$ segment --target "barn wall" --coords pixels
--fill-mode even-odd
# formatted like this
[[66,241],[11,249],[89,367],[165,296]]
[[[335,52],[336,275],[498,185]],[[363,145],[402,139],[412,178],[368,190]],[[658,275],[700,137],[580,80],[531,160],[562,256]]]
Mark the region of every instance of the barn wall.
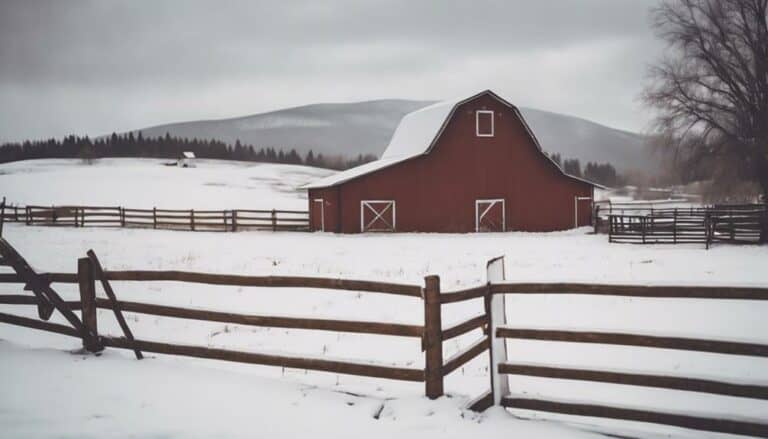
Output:
[[[397,231],[454,232],[475,232],[475,200],[501,198],[506,199],[506,230],[549,231],[566,229],[574,227],[574,196],[592,197],[592,185],[562,175],[555,165],[542,154],[531,140],[513,110],[489,95],[485,94],[458,107],[432,151],[428,155],[418,157],[345,183],[338,186],[341,204],[340,215],[334,219],[339,231],[346,233],[360,232],[360,201],[367,199],[392,199],[396,201],[397,219]],[[495,137],[476,137],[475,132],[475,110],[494,110]],[[579,202],[579,225],[588,225],[591,219],[590,202]],[[328,192],[334,188],[321,190]]]
[[339,214],[341,207],[338,196],[340,187],[330,187],[332,188],[310,189],[308,192],[308,198],[310,217],[310,231],[319,231],[321,223],[318,210],[314,204],[314,200],[319,198],[323,200],[324,210],[325,232],[341,232],[339,225]]

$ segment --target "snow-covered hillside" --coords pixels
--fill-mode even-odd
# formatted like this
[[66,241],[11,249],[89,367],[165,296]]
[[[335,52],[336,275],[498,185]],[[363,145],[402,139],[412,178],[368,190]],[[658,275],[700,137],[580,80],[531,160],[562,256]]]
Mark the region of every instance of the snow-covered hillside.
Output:
[[168,160],[152,159],[97,159],[90,166],[76,159],[52,159],[20,161],[0,165],[0,197],[5,196],[9,203],[37,205],[74,205],[120,206],[140,208],[199,209],[307,209],[306,191],[298,189],[301,185],[330,174],[331,170],[300,166],[213,160],[198,160],[196,169],[162,165]]
[[[77,340],[0,323],[0,426],[9,437],[82,436],[254,437],[289,438],[310,431],[319,437],[486,438],[519,437],[556,438],[598,437],[593,431],[640,438],[692,438],[724,436],[649,424],[625,423],[516,411],[514,415],[560,422],[521,422],[501,410],[478,416],[462,410],[463,405],[488,387],[487,358],[484,354],[446,378],[447,397],[431,403],[424,398],[422,384],[156,355],[138,363],[129,352],[110,349],[100,358],[67,354],[81,344]],[[322,233],[257,232],[219,233],[124,229],[52,228],[7,224],[3,235],[39,270],[75,272],[77,259],[93,248],[107,269],[173,269],[237,274],[322,276],[422,284],[424,275],[439,274],[443,292],[484,283],[486,260],[504,254],[508,280],[579,281],[652,284],[768,285],[768,247],[744,246],[638,246],[609,244],[605,236],[588,234],[587,229],[545,234],[383,234],[344,236]],[[27,203],[27,196],[42,204],[101,201],[118,188],[129,187],[126,200],[151,206],[173,201],[182,188],[195,187],[182,204],[187,208],[204,181],[226,182],[205,195],[205,206],[214,206],[232,190],[240,194],[259,193],[267,206],[303,202],[293,187],[319,171],[306,168],[209,163],[193,170],[165,168],[152,161],[115,160],[88,167],[71,161],[43,161],[0,166],[0,188]],[[519,327],[611,330],[768,343],[767,305],[754,302],[652,299],[576,296],[508,296],[508,319]],[[424,310],[419,299],[352,292],[330,292],[297,288],[275,289],[156,283],[115,282],[116,295],[125,300],[254,314],[301,316],[421,324]],[[363,360],[419,368],[424,363],[418,339],[253,327],[128,314],[129,325],[138,338],[265,352]],[[522,362],[695,376],[768,385],[768,359],[611,346],[509,341],[510,356]],[[750,419],[765,419],[768,402],[604,384],[512,377],[512,392],[518,396],[612,403],[622,406]],[[482,312],[480,300],[443,307],[445,328]],[[444,344],[445,358],[465,348],[481,335],[479,329]],[[111,312],[99,310],[99,329],[104,334],[121,334]],[[34,308],[0,305],[0,311],[36,317]],[[78,298],[77,285],[54,285],[66,299]],[[87,188],[90,198],[80,199],[59,187]],[[238,180],[256,187],[238,189]],[[59,408],[41,412],[41,406]]]
[[[140,129],[144,136],[158,137],[167,134],[191,138],[215,138],[234,144],[236,140],[259,147],[295,148],[304,155],[312,148],[316,154],[356,156],[360,154],[381,155],[400,121],[405,114],[434,103],[427,101],[393,100],[377,100],[354,103],[315,104],[229,119],[181,122]],[[640,169],[655,173],[655,161],[644,144],[645,139],[637,134],[608,127],[578,117],[521,107],[521,111],[545,150],[551,153],[559,153],[566,158],[579,158],[584,164],[588,161],[608,162],[620,169]]]

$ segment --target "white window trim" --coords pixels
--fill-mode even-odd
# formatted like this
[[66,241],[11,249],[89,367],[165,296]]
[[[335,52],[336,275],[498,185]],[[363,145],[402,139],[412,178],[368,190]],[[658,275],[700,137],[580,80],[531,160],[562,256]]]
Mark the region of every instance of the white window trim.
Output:
[[[476,110],[475,115],[476,113],[476,137],[494,137],[495,131],[495,122],[494,111],[488,110]],[[490,134],[481,134],[479,128],[480,114],[491,114],[491,127]]]
[[[396,200],[361,200],[360,209],[360,229],[361,233],[366,232],[376,232],[389,231],[394,232],[396,229]],[[369,229],[368,227],[379,219],[383,216],[391,206],[392,212],[392,230],[376,229]],[[364,213],[366,208],[373,212],[374,216],[374,219],[365,224]],[[378,211],[370,205],[375,204],[380,204],[382,203],[387,203],[389,204],[380,211]]]
[[321,232],[325,232],[324,213],[324,199],[320,198],[316,198],[312,200],[314,201],[312,202],[318,203],[319,201],[321,209],[320,211],[321,219]]
[[[488,212],[492,208],[499,202],[501,203],[502,213],[502,232],[506,232],[506,208],[504,199],[479,199],[475,201],[475,218],[476,228],[475,226],[476,233],[480,232],[479,225],[482,219]],[[488,207],[480,214],[480,203],[490,203]]]

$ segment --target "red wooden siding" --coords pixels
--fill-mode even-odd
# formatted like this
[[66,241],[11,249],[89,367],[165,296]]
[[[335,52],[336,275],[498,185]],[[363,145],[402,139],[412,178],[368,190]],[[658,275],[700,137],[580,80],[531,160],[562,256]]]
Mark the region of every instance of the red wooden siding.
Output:
[[[325,231],[357,234],[361,230],[360,209],[362,200],[396,200],[396,232],[475,232],[476,200],[504,199],[505,230],[526,231],[551,231],[572,228],[575,220],[574,197],[592,197],[594,188],[591,184],[564,175],[537,147],[514,110],[488,92],[458,106],[429,153],[359,177],[332,187],[309,190],[309,199],[325,199]],[[476,110],[493,110],[494,137],[477,137]],[[590,202],[581,201],[578,210],[578,226],[589,225],[591,221]],[[483,131],[488,129],[487,122],[481,119]],[[311,224],[318,224],[314,217]]]

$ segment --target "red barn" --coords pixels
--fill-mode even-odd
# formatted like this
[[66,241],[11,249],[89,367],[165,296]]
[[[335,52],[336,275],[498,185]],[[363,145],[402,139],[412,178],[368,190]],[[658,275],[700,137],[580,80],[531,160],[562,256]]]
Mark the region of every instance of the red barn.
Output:
[[530,231],[553,231],[591,224],[591,203],[594,185],[587,181],[567,175],[544,152],[517,108],[491,91],[485,91],[468,98],[437,103],[406,115],[399,124],[385,152],[379,160],[332,175],[307,185],[311,228],[316,231],[351,233],[374,231],[419,232]]

